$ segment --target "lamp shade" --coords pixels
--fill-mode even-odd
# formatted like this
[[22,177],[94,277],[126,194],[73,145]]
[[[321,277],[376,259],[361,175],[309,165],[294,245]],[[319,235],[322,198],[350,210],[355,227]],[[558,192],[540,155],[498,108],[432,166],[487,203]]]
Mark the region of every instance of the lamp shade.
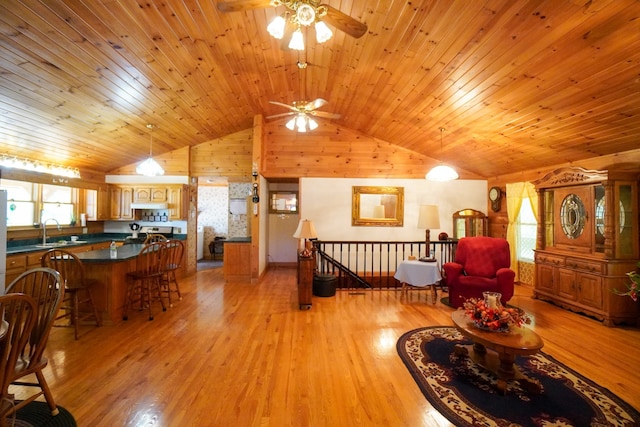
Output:
[[313,239],[317,238],[317,233],[313,224],[310,220],[300,220],[297,228],[293,235],[294,238],[305,239]]
[[439,214],[439,210],[437,205],[421,205],[419,209],[418,223],[417,227],[423,229],[436,229],[440,228]]
[[141,163],[136,167],[136,173],[147,176],[153,176],[164,175],[164,169],[152,158],[150,157]]
[[459,178],[459,176],[456,171],[452,168],[448,166],[444,165],[440,165],[435,167],[428,172],[425,177],[428,181],[445,182],[455,180]]

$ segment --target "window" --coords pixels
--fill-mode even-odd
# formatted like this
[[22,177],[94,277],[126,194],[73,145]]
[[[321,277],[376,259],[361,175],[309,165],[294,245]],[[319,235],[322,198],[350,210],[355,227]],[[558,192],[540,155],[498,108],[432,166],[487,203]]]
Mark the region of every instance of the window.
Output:
[[79,190],[71,187],[52,185],[2,179],[0,183],[0,189],[7,190],[7,227],[21,227],[37,225],[44,220],[52,219],[57,221],[59,225],[68,225],[75,221],[76,206],[78,199]]
[[52,219],[57,221],[59,225],[69,225],[74,218],[73,189],[69,187],[42,184],[42,205],[43,209],[40,221]]
[[35,184],[27,182],[9,180],[3,179],[0,188],[7,191],[7,226],[31,226],[36,222],[35,215],[35,201],[36,197]]
[[537,223],[531,207],[531,203],[529,198],[524,198],[521,207],[517,223],[517,240],[518,244],[517,253],[517,257],[519,261],[534,262],[534,250],[536,246]]

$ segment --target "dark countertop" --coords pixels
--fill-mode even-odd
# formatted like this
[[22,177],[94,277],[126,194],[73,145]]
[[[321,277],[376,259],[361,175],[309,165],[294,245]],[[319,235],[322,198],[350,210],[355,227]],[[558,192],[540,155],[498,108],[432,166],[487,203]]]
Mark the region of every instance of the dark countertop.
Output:
[[143,248],[144,244],[131,244],[127,245],[124,245],[117,248],[117,258],[110,258],[110,249],[108,248],[78,253],[76,254],[85,264],[98,263],[112,263],[125,261],[132,258],[135,258]]
[[228,238],[223,240],[219,240],[219,242],[226,243],[250,243],[251,241],[251,237],[231,237],[233,238]]
[[[132,234],[128,233],[105,233],[101,234],[79,234],[79,243],[71,242],[69,236],[61,237],[57,238],[53,237],[47,240],[52,243],[64,240],[68,244],[48,247],[40,247],[41,239],[33,239],[18,241],[8,241],[6,255],[12,255],[42,251],[54,248],[60,248],[62,249],[113,241],[119,242],[123,242]],[[171,238],[178,240],[187,240],[187,234],[176,234]],[[139,246],[137,245],[124,245],[127,246]]]

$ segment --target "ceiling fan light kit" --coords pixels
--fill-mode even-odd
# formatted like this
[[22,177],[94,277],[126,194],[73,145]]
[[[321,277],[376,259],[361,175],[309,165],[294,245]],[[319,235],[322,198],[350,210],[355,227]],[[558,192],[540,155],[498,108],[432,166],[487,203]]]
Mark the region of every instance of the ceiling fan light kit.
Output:
[[297,28],[293,33],[290,42],[289,41],[288,47],[293,50],[297,50],[301,51],[305,48],[304,44],[304,40],[302,32],[299,27],[298,30]]
[[[284,40],[281,46],[293,50],[302,51],[306,48],[302,27],[309,27],[313,24],[315,30],[317,42],[321,44],[332,38],[333,32],[328,24],[354,38],[361,38],[369,28],[363,23],[327,4],[321,4],[321,0],[236,0],[217,2],[217,8],[222,12],[237,12],[263,8],[285,6],[286,10],[274,18],[267,26],[268,33],[273,37],[279,40]],[[325,119],[340,119],[340,114],[314,111],[327,103],[324,99],[319,98],[311,102],[304,100],[289,105],[273,101],[269,103],[287,108],[292,111],[266,117],[267,119],[280,118],[286,116],[293,116],[285,125],[290,131],[304,132],[311,131],[317,128],[318,124],[311,116],[318,117]],[[298,66],[301,70],[307,67],[307,63],[298,61]],[[290,42],[285,43],[288,37]]]
[[291,119],[287,122],[285,126],[292,131],[296,130],[298,132],[304,133],[308,131],[311,131],[317,128],[318,126],[317,122],[305,114],[300,114],[295,117]]

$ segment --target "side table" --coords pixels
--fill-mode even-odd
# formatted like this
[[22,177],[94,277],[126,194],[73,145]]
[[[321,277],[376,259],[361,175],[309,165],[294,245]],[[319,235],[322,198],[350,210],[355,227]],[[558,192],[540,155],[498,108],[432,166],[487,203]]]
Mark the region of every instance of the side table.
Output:
[[315,267],[315,258],[313,255],[310,257],[304,257],[298,254],[298,292],[299,308],[302,310],[310,309],[312,304],[312,295],[313,279]]

